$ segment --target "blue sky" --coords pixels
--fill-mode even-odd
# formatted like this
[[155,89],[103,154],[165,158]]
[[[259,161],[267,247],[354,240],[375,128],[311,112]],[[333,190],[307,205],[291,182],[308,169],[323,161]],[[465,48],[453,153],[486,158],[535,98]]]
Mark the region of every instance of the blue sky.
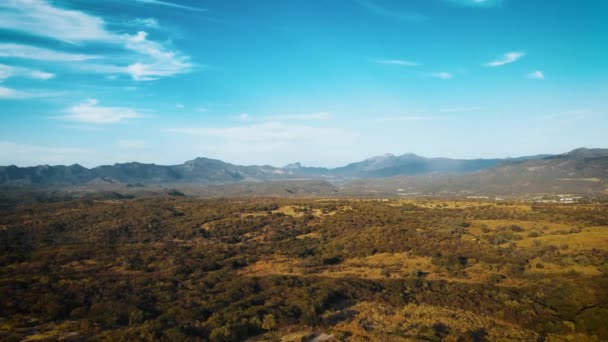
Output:
[[98,1],[78,0],[3,0],[0,4],[0,165],[79,164],[87,166],[135,161],[174,165],[201,155],[241,164],[267,164],[279,166],[298,161],[311,166],[336,166],[385,153],[401,154],[411,152],[430,157],[487,158],[564,152],[579,147],[608,147],[608,2],[603,0],[422,0],[400,1],[378,0],[243,0],[239,1],[117,0]]

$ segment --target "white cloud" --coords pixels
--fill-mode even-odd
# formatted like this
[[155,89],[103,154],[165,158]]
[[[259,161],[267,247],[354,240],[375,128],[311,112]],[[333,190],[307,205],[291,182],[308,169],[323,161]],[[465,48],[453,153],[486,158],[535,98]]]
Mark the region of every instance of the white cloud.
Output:
[[66,61],[70,62],[79,61],[83,61],[98,58],[98,56],[79,54],[67,53],[54,50],[19,44],[0,44],[0,57],[7,57],[28,59],[50,61]]
[[29,77],[41,80],[45,80],[50,79],[55,77],[55,75],[54,74],[42,71],[35,70],[31,70],[28,72],[29,76]]
[[545,78],[543,73],[541,71],[537,70],[533,72],[532,72],[527,75],[528,78],[535,79],[543,80]]
[[177,4],[176,3],[158,0],[135,0],[136,2],[154,5],[156,5],[168,7],[181,9],[193,11],[200,12],[206,11],[206,9],[195,7]]
[[143,116],[131,108],[119,107],[106,107],[100,106],[98,100],[94,99],[89,99],[68,109],[66,115],[55,117],[59,119],[94,124],[109,124],[118,123],[130,119],[143,117]]
[[241,121],[250,121],[251,119],[250,115],[247,113],[243,113],[239,115],[238,118]]
[[136,52],[142,57],[142,61],[139,61],[128,66],[125,70],[135,80],[145,81],[158,79],[159,77],[170,76],[183,73],[190,71],[193,67],[189,60],[190,58],[168,50],[157,42],[153,41],[147,39],[147,33],[143,31],[139,31],[136,35],[127,36],[125,48]]
[[60,96],[64,95],[64,93],[58,92],[51,92],[36,90],[19,90],[11,88],[5,87],[0,86],[0,99],[11,100],[19,100],[24,99],[45,97]]
[[0,21],[0,28],[9,29],[14,29],[38,36],[47,37],[68,42],[77,43],[85,41],[113,41],[117,37],[106,30],[104,21],[100,18],[79,11],[62,9],[51,5],[46,1],[42,0],[5,0],[0,3],[0,12],[5,12]]
[[505,54],[500,58],[496,60],[486,63],[485,66],[492,67],[497,67],[512,63],[520,59],[525,56],[525,53],[521,52],[509,52]]
[[10,66],[11,65],[0,64],[0,81],[13,77],[23,77],[35,79],[40,80],[47,80],[52,78],[55,76],[54,74],[38,70],[20,67]]
[[[106,29],[104,19],[74,10],[68,10],[56,7],[44,0],[8,0],[0,3],[0,14],[3,18],[0,22],[0,28],[8,29],[63,41],[81,44],[89,42],[99,42],[107,44],[111,47],[118,48],[130,53],[126,56],[118,54],[107,55],[103,63],[93,64],[83,63],[69,66],[84,72],[91,72],[109,74],[129,74],[134,80],[143,81],[148,81],[184,73],[191,71],[193,67],[189,57],[171,49],[167,45],[148,39],[148,33],[140,31],[133,35],[115,33]],[[69,54],[36,47],[18,44],[3,44],[0,48],[0,55],[23,58],[58,61],[85,61],[94,57],[81,54]],[[154,23],[148,19],[148,24]]]
[[158,29],[160,28],[160,24],[158,22],[155,18],[136,18],[128,23],[134,26],[140,26],[153,29]]
[[200,113],[204,113],[208,111],[208,109],[204,107],[200,107],[196,108],[196,111]]
[[28,93],[9,88],[0,86],[0,99],[21,99],[30,97]]
[[377,60],[376,63],[381,64],[389,65],[408,66],[417,66],[421,65],[419,63],[406,60],[394,59],[383,59],[381,60]]
[[183,104],[179,103],[178,103],[174,106],[178,109],[184,109],[185,107]]
[[446,72],[437,72],[435,73],[431,73],[430,76],[441,79],[445,80],[450,79],[454,76],[450,73]]

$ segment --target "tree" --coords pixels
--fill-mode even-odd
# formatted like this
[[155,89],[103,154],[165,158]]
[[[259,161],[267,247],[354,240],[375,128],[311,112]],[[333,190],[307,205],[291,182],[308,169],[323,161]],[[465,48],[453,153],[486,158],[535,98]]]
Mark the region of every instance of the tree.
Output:
[[261,328],[268,331],[273,330],[276,328],[276,321],[274,315],[270,314],[266,314],[268,315],[264,315],[262,324]]

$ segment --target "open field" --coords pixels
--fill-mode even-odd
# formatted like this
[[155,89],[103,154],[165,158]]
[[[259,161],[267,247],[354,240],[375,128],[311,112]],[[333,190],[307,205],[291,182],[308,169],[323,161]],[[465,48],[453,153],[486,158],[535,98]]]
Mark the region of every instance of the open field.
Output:
[[500,340],[595,341],[608,340],[608,207],[603,204],[534,204],[519,202],[442,199],[349,200],[282,199],[274,198],[201,200],[184,197],[160,197],[147,199],[102,201],[79,200],[21,206],[0,211],[0,340],[69,340],[266,341],[378,340],[395,341],[493,341]]

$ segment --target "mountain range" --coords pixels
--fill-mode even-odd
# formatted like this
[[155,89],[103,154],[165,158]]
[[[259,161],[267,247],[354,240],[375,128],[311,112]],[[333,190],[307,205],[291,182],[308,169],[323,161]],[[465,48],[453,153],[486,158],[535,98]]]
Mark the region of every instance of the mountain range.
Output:
[[516,195],[545,193],[550,194],[608,194],[608,149],[577,149],[564,154],[547,156],[539,158],[504,161],[498,165],[477,172],[460,174],[436,173],[413,176],[409,175],[403,175],[387,178],[364,179],[350,182],[346,190],[353,194],[379,194],[388,195],[392,194],[403,195],[422,193],[427,194],[458,194],[462,195],[471,194],[489,194]]
[[[328,181],[333,194],[338,184],[343,190],[360,193],[423,192],[428,193],[455,192],[490,193],[551,192],[567,190],[578,193],[606,192],[608,176],[608,149],[588,149],[582,148],[558,155],[540,155],[516,158],[496,159],[473,159],[427,158],[409,153],[398,156],[387,154],[370,158],[338,168],[304,167],[299,163],[278,167],[263,165],[242,166],[207,158],[197,158],[178,165],[159,165],[134,162],[86,168],[77,164],[68,166],[53,166],[45,165],[30,167],[6,166],[0,167],[0,186],[20,187],[94,186],[101,184],[123,184],[130,187],[142,187],[151,185],[194,186],[219,186],[223,189],[251,189],[249,184],[276,181]],[[243,183],[246,186],[232,186]]]

